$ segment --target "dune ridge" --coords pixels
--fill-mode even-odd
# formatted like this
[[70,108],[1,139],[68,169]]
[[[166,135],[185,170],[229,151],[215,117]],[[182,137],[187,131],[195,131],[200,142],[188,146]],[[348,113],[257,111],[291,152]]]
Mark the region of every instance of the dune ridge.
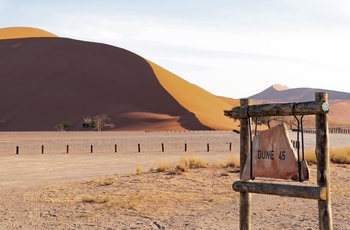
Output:
[[188,82],[165,69],[149,60],[147,61],[151,66],[155,74],[162,85],[180,104],[190,111],[194,113],[201,123],[205,124],[213,129],[219,130],[231,128],[237,128],[237,125],[234,124],[233,120],[227,117],[223,116],[223,111],[232,108],[232,106],[205,90],[195,85]]
[[58,36],[54,34],[44,30],[36,28],[28,27],[8,27],[4,28],[0,28],[0,39],[9,39],[20,38],[39,37],[58,37]]

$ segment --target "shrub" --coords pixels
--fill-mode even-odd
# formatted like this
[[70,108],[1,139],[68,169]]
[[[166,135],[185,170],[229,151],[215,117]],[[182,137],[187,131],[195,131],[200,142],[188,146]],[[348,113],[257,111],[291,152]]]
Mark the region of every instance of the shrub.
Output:
[[59,124],[58,123],[55,127],[55,130],[59,131],[63,131],[67,130],[70,125],[68,122],[64,122]]
[[102,115],[97,115],[93,117],[85,117],[84,116],[82,125],[84,129],[85,128],[97,129],[98,131],[102,131],[103,126],[104,127],[107,127],[114,128],[114,124],[109,122],[112,120],[111,119],[108,115],[104,114],[100,114]]

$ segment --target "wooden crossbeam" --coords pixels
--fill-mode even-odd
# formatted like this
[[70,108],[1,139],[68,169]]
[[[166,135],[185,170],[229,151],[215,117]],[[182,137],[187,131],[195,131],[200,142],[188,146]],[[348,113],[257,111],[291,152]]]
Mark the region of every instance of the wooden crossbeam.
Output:
[[307,115],[324,114],[328,113],[329,109],[328,103],[324,101],[311,101],[309,102],[288,103],[266,104],[262,104],[242,106],[238,106],[230,110],[225,110],[224,113],[227,116],[236,119],[245,119],[249,116],[250,117],[255,117],[278,116],[293,116],[293,107],[294,109],[294,115]]
[[240,192],[257,193],[262,194],[275,195],[293,197],[312,199],[323,200],[327,199],[327,187],[311,186],[301,186],[285,184],[273,184],[269,183],[249,182],[235,181],[232,186],[235,191]]

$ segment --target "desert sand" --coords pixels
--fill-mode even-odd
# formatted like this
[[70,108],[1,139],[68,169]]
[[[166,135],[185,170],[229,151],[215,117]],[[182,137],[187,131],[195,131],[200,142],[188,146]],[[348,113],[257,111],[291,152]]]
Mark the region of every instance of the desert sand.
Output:
[[[184,132],[0,132],[0,192],[1,196],[0,229],[239,229],[239,194],[232,190],[232,183],[239,178],[238,168],[228,168],[218,167],[219,163],[239,154],[239,135],[232,132],[219,131],[195,132]],[[252,229],[318,229],[318,218],[317,201],[304,199],[253,194]],[[349,210],[350,201],[348,179],[350,175],[350,165],[331,164],[332,206],[334,229],[350,229]],[[158,164],[166,162],[174,166],[180,158],[190,156],[203,159],[209,164],[206,168],[192,169],[179,175],[166,172],[150,173],[149,169],[156,168]],[[330,147],[348,145],[350,135],[330,134]],[[315,135],[305,133],[305,143],[307,148],[313,148]],[[310,181],[303,184],[316,185],[315,165],[311,165]],[[136,168],[142,169],[144,173],[136,176]],[[141,146],[142,151],[138,152],[137,144]],[[16,146],[19,146],[19,154],[16,154]],[[186,142],[188,151],[183,151]],[[160,148],[164,142],[164,153]],[[233,149],[228,150],[230,141]],[[211,145],[207,153],[207,143]],[[69,154],[65,152],[69,144]],[[290,133],[291,139],[296,134]],[[118,147],[115,153],[115,143]],[[93,153],[90,152],[93,144]]]

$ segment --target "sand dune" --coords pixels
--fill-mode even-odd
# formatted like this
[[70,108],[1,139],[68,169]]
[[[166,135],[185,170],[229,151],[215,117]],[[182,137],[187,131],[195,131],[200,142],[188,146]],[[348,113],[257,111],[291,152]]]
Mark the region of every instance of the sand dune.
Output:
[[[231,129],[236,127],[234,121],[223,116],[223,110],[233,107],[208,92],[184,80],[160,67],[129,51],[109,45],[74,40],[66,38],[37,38],[0,39],[0,50],[2,54],[0,58],[0,82],[4,90],[0,91],[0,96],[7,99],[0,102],[2,109],[0,113],[0,130],[22,131],[31,130],[53,130],[56,124],[66,122],[70,123],[70,130],[81,130],[83,117],[105,113],[109,115],[116,126],[115,130],[184,130]],[[12,34],[25,34],[26,29],[17,28],[18,32]]]

